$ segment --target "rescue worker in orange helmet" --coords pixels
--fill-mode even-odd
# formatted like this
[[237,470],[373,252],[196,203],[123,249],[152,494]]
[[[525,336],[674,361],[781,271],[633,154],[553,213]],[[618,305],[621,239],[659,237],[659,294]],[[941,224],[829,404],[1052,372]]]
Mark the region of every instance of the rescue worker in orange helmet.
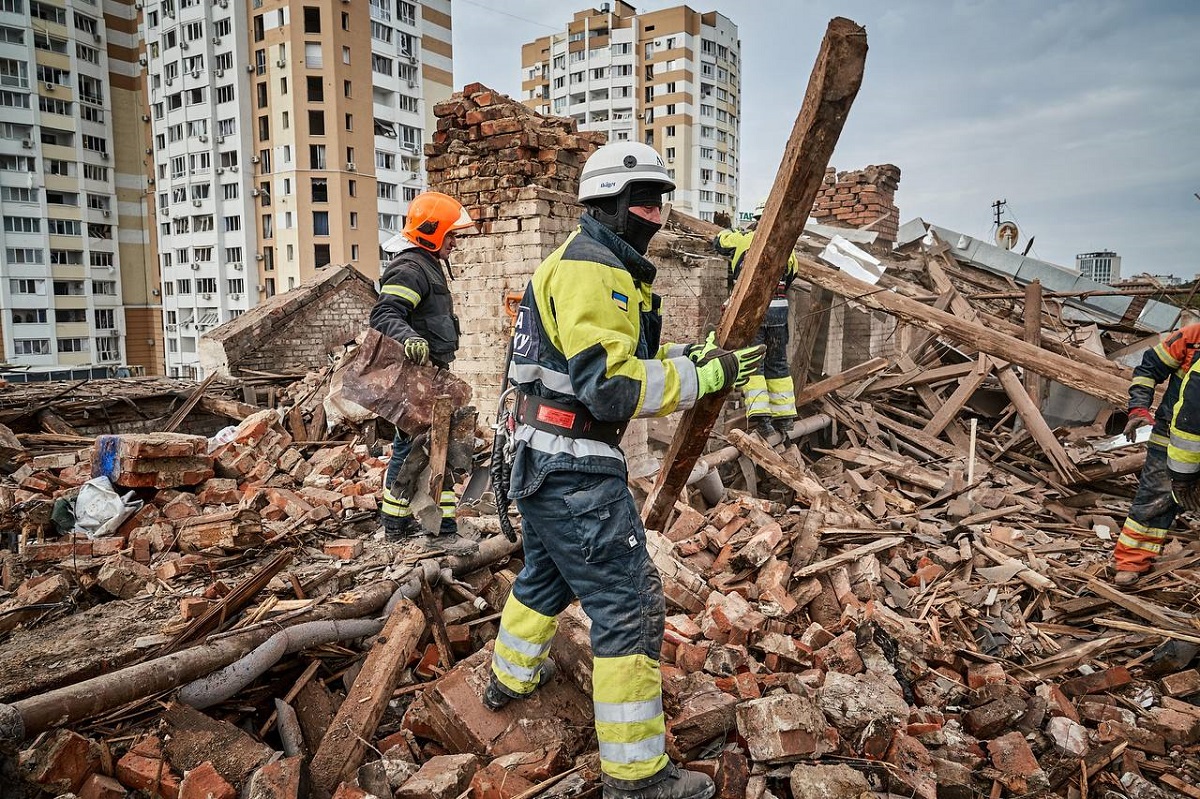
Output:
[[[381,279],[380,295],[370,315],[370,326],[402,344],[405,356],[414,363],[448,369],[459,345],[459,326],[447,280],[449,255],[455,246],[458,231],[473,228],[473,222],[459,201],[445,194],[428,190],[411,200],[403,230],[382,246],[393,256]],[[437,535],[423,529],[413,516],[410,496],[396,496],[392,489],[412,446],[411,438],[397,429],[384,482],[381,515],[386,538],[394,543],[406,540],[420,547],[466,555],[478,547],[472,542],[457,535],[456,499],[453,491],[442,491],[439,501],[441,524]]]

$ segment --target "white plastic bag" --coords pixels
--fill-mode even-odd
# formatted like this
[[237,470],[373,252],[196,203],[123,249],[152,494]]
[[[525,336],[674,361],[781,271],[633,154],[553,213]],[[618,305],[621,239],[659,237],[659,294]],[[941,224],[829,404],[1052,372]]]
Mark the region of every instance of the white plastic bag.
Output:
[[135,498],[133,491],[129,492],[123,497],[116,492],[107,476],[99,476],[90,480],[82,486],[76,499],[74,532],[84,533],[91,539],[112,535],[120,525],[143,505],[142,501]]

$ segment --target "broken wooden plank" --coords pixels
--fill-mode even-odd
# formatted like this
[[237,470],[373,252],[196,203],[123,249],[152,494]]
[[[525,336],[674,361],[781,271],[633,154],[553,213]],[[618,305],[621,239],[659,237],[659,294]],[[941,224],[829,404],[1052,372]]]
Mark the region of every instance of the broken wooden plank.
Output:
[[997,370],[997,376],[1007,395],[1023,421],[1028,432],[1038,444],[1048,461],[1063,480],[1069,483],[1077,481],[1079,477],[1077,468],[1030,398],[1025,388],[1010,367],[1006,366]]
[[885,358],[874,358],[812,384],[806,389],[795,396],[797,409],[829,393],[861,380],[870,375],[887,368],[890,362]]
[[436,397],[433,402],[431,415],[429,447],[429,477],[428,490],[430,495],[435,501],[439,501],[444,485],[447,454],[450,436],[450,421],[453,408],[452,398],[448,395],[444,394]]
[[1063,384],[1121,407],[1127,402],[1129,379],[1090,367],[1078,360],[1045,350],[981,324],[962,319],[953,314],[931,308],[916,300],[886,291],[808,258],[797,255],[798,277],[872,309],[889,313],[902,321],[928,329],[943,337],[1037,372]]
[[1016,577],[1037,590],[1047,590],[1056,589],[1057,585],[1049,578],[1035,571],[1025,563],[984,544],[981,537],[977,536],[974,542],[974,547],[994,562],[1001,565],[1014,564],[1020,565],[1022,569]]
[[905,369],[899,374],[882,377],[875,380],[864,390],[864,395],[875,394],[919,384],[931,384],[947,381],[956,381],[972,373],[978,367],[974,360],[926,369],[915,365],[910,369]]
[[366,749],[392,696],[401,669],[412,655],[425,627],[424,618],[419,608],[409,600],[401,599],[393,610],[364,664],[319,746],[310,766],[313,797],[328,799],[343,780],[350,779],[361,764]]
[[[1024,340],[1037,347],[1042,347],[1042,285],[1040,281],[1035,279],[1026,286],[1025,301],[1024,305],[1025,313],[1024,325],[1025,331]],[[1023,381],[1027,392],[1034,406],[1040,414],[1042,404],[1043,382],[1041,376],[1031,370],[1024,370]]]
[[[733,349],[750,344],[760,327],[771,295],[783,274],[824,177],[825,170],[862,81],[867,49],[866,30],[848,19],[837,17],[829,23],[797,118],[761,220],[732,295],[723,314],[717,337],[720,346]],[[642,511],[646,526],[659,531],[665,527],[671,509],[701,453],[720,412],[724,395],[706,397],[685,413],[663,462],[669,466],[661,471]]]
[[1183,622],[1167,614],[1163,608],[1145,597],[1133,597],[1100,580],[1094,578],[1087,581],[1088,589],[1095,594],[1158,627],[1190,632]]
[[802,499],[815,508],[832,510],[847,515],[868,527],[872,526],[869,519],[848,503],[831,494],[816,480],[800,468],[789,463],[759,439],[740,430],[730,430],[727,437],[731,443],[765,470],[796,492],[798,499]]
[[809,578],[832,570],[841,566],[900,545],[905,541],[902,537],[890,536],[868,544],[863,545],[839,554],[808,565],[793,572],[793,578],[798,579]]
[[990,359],[985,354],[980,354],[974,369],[960,382],[959,386],[922,430],[926,435],[936,436],[940,434],[947,428],[978,389],[987,379],[991,372],[992,365]]

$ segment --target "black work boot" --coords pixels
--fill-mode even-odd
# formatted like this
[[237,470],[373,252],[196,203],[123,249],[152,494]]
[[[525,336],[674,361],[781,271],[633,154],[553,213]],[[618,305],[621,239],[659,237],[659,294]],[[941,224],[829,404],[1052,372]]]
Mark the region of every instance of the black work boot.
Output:
[[619,780],[604,774],[602,799],[710,799],[716,792],[715,784],[708,775],[698,772],[681,769],[670,763],[657,774],[644,780],[633,781]]
[[796,416],[784,416],[780,417],[775,417],[772,422],[774,428],[786,439],[794,427],[796,422]]
[[[493,672],[484,693],[482,699],[485,706],[494,711],[498,711],[514,700],[524,699],[528,695],[522,696],[515,696],[499,682]],[[548,657],[541,664],[537,673],[538,683],[534,690],[543,686],[551,680],[557,671],[556,665],[552,658]]]
[[755,433],[765,440],[774,434],[775,430],[772,425],[771,421],[771,417],[767,416],[748,417],[748,424],[750,431]]
[[410,517],[395,517],[384,514],[381,518],[386,541],[390,543],[399,543],[412,536],[420,534],[422,530],[417,522]]

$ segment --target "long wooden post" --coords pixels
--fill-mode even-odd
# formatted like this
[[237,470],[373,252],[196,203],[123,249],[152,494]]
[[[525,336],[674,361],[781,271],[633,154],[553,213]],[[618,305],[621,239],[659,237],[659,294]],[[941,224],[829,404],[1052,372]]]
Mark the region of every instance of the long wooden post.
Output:
[[[760,327],[774,289],[785,270],[787,260],[803,230],[827,166],[862,81],[867,50],[866,30],[849,19],[838,17],[830,21],[779,170],[743,268],[718,328],[718,342],[727,350],[748,345]],[[725,395],[706,397],[684,414],[667,454],[665,463],[642,511],[647,528],[662,530],[680,491],[701,453],[719,414]]]

